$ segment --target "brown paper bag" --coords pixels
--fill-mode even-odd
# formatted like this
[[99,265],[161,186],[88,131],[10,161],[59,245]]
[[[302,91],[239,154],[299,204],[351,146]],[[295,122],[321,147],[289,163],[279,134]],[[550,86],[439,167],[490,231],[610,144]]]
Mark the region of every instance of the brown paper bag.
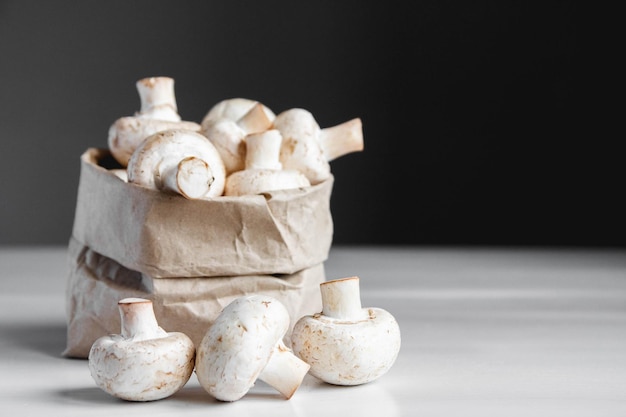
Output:
[[93,251],[76,240],[71,238],[68,253],[69,275],[66,296],[66,303],[68,323],[66,348],[62,355],[69,357],[86,358],[95,339],[108,334],[119,334],[121,326],[117,301],[127,297],[138,297],[152,299],[158,324],[167,331],[179,331],[188,335],[197,346],[210,325],[225,306],[237,297],[257,293],[273,296],[284,304],[289,311],[292,322],[286,338],[287,343],[292,326],[301,316],[321,311],[322,306],[319,286],[325,279],[323,264],[319,264],[290,275],[278,276],[268,275],[217,277],[155,278],[126,268],[118,263]]
[[181,196],[148,189],[124,182],[100,164],[111,159],[108,150],[90,148],[82,156],[73,237],[93,250],[118,262],[128,268],[158,277],[220,276],[258,274],[290,274],[325,261],[332,243],[333,225],[329,206],[333,182],[333,178],[312,187],[274,192],[264,195],[225,197],[209,200],[188,200]]
[[284,303],[291,315],[293,325],[300,316],[321,311],[319,284],[325,280],[323,261],[327,259],[332,240],[333,227],[330,205],[333,178],[314,186],[303,189],[278,191],[256,196],[222,197],[209,200],[188,200],[180,196],[147,189],[124,182],[110,171],[115,166],[108,150],[90,148],[81,157],[81,168],[74,225],[68,253],[69,272],[66,299],[68,330],[65,357],[87,357],[91,344],[100,336],[121,331],[117,301],[128,296],[152,299],[160,326],[168,331],[182,331],[197,344],[221,309],[236,297],[254,293],[272,295]]

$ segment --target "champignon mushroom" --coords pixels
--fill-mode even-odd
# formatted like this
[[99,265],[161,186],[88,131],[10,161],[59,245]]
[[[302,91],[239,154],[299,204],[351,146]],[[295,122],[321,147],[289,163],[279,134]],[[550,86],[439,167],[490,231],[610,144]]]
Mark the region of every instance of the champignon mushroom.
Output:
[[272,121],[262,104],[257,102],[250,107],[247,112],[237,119],[232,119],[228,117],[216,117],[208,115],[204,120],[202,124],[201,133],[205,135],[214,144],[221,156],[225,166],[227,175],[233,172],[244,169],[245,165],[246,146],[245,139],[247,135],[265,131],[272,126]]
[[294,353],[311,366],[309,373],[327,383],[338,385],[357,385],[373,381],[387,372],[396,360],[401,344],[401,337],[398,323],[390,313],[380,308],[361,308],[359,285],[359,279],[357,276],[328,281],[320,284],[323,308],[321,313],[301,317],[295,324],[291,334],[291,344]]
[[287,399],[292,397],[308,371],[309,365],[294,355],[290,349],[284,344],[283,339],[290,325],[290,316],[284,305],[275,298],[259,294],[237,297],[225,307],[208,329],[197,350],[195,370],[200,385],[211,395],[220,401],[231,402],[241,399],[252,387],[258,378],[277,390]]
[[149,77],[137,81],[136,85],[141,101],[141,109],[133,116],[121,117],[110,126],[108,134],[108,145],[112,155],[125,168],[133,152],[143,139],[159,131],[176,128],[199,131],[201,126],[195,122],[181,120],[177,107],[174,91],[174,80],[169,77]]
[[141,298],[125,298],[118,302],[121,320],[121,334],[117,334],[100,337],[93,343],[88,356],[88,364],[91,375],[98,387],[113,396],[130,401],[151,401],[165,398],[177,392],[187,383],[193,371],[195,360],[195,348],[191,339],[182,332],[167,332],[158,325],[151,300]]
[[179,129],[160,131],[148,137],[137,147],[129,161],[127,169],[128,175],[128,182],[152,189],[176,192],[189,199],[195,199],[215,197],[223,195],[225,180],[225,169],[220,156],[214,145],[204,136],[197,132]]
[[359,118],[354,119],[329,128],[321,129],[311,112],[300,108],[292,108],[279,113],[274,120],[273,126],[281,132],[283,139],[280,155],[280,159],[284,169],[297,169],[304,173],[312,184],[317,184],[327,179],[330,175],[330,168],[329,161],[349,153],[362,150],[363,146],[362,124]]
[[[251,110],[259,101],[243,98],[237,98],[224,99],[211,107],[202,120],[201,125],[205,127],[216,120],[225,118],[234,121],[238,120]],[[268,119],[273,121],[275,117],[275,113],[266,106],[264,104],[262,107]]]
[[260,194],[271,191],[291,189],[310,186],[310,181],[298,170],[282,170],[282,165],[279,160],[279,155],[282,139],[279,130],[272,129],[261,133],[246,136],[246,145],[247,149],[245,163],[245,169],[234,172],[226,177],[224,194],[232,196]]

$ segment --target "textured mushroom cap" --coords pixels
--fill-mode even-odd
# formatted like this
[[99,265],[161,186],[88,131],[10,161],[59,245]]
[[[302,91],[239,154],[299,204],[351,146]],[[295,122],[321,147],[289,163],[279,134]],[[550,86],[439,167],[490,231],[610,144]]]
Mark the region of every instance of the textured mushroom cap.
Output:
[[[265,131],[271,127],[275,115],[261,103],[245,99],[233,99],[223,101],[207,114],[202,123],[200,132],[206,136],[215,146],[223,159],[227,174],[244,169],[246,153],[246,139],[247,135]],[[241,116],[240,110],[246,110]]]
[[196,361],[196,375],[201,385],[209,394],[222,401],[235,401],[244,396],[253,385],[268,362],[275,346],[281,342],[289,327],[290,319],[289,313],[283,304],[269,296],[255,294],[238,298],[226,306],[208,330],[197,350]]
[[357,385],[369,382],[381,376],[389,370],[395,361],[399,352],[401,343],[400,329],[394,317],[388,311],[378,308],[366,308],[367,318],[356,321],[332,318],[319,314],[301,317],[295,324],[291,334],[291,343],[294,354],[310,365],[309,373],[327,383],[339,385]]
[[330,166],[318,140],[321,130],[310,111],[298,108],[292,108],[277,115],[274,121],[274,128],[280,131],[283,138],[280,154],[280,161],[285,169],[293,169],[301,171],[313,185],[319,183],[330,177]]
[[189,379],[194,369],[195,348],[190,338],[183,333],[171,332],[164,337],[139,341],[135,341],[131,338],[125,338],[120,335],[105,336],[95,341],[91,348],[88,361],[91,374],[98,387],[113,396],[130,401],[151,401],[166,398],[181,389]]
[[145,138],[163,130],[176,129],[182,129],[196,131],[200,131],[200,124],[189,121],[172,121],[142,117],[127,116],[119,118],[110,126],[107,139],[109,148],[114,158],[124,167],[126,167],[131,156],[135,150]]
[[204,124],[200,132],[209,139],[219,152],[227,172],[228,173],[240,170],[244,168],[244,164],[246,151],[246,144],[245,142],[246,132],[233,121],[229,119],[218,119],[211,123]]
[[194,157],[205,161],[212,175],[208,193],[203,197],[211,197],[223,195],[226,174],[222,159],[215,147],[203,134],[193,131],[178,129],[173,129],[155,133],[144,140],[138,147],[129,161],[127,169],[129,182],[149,188],[159,190],[165,189],[165,173],[177,168],[180,162],[190,157]]
[[[215,120],[224,118],[234,121],[238,120],[254,107],[259,101],[243,98],[229,98],[221,101],[214,105],[207,113],[202,120],[201,124],[204,129],[208,124]],[[275,116],[274,112],[264,105],[263,104],[263,109],[270,120],[274,120]]]

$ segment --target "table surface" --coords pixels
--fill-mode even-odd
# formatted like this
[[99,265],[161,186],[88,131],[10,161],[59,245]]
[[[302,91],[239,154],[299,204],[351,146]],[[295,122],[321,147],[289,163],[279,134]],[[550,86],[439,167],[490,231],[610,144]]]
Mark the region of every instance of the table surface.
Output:
[[333,247],[325,265],[327,279],[360,276],[362,306],[384,308],[396,317],[402,333],[402,348],[392,368],[377,380],[360,386],[341,387],[325,384],[308,374],[292,398],[287,401],[260,381],[240,400],[230,403],[219,402],[206,394],[193,374],[186,387],[167,399],[146,403],[126,402],[110,396],[94,385],[86,360],[62,358],[66,334],[65,313],[66,247],[0,247],[0,415],[91,416],[131,413],[135,416],[248,416],[386,416],[626,416],[626,250],[614,249],[411,247]]

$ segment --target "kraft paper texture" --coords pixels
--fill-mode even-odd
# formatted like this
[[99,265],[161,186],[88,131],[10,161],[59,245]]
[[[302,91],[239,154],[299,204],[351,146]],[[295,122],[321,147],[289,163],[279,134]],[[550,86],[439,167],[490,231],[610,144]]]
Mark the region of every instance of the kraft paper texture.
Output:
[[97,163],[109,155],[107,150],[90,148],[81,157],[81,170],[73,231],[72,236],[93,250],[118,262],[127,268],[145,273],[153,277],[178,277],[265,274],[290,274],[325,261],[332,243],[333,225],[330,209],[330,199],[334,178],[307,188],[273,192],[262,195],[231,197],[224,196],[209,200],[188,200],[179,195],[161,192],[126,183]]
[[[181,196],[147,189],[127,183],[113,174],[109,150],[90,148],[81,157],[81,170],[73,230],[68,247],[68,276],[66,292],[67,342],[64,357],[86,358],[93,343],[98,337],[121,333],[118,300],[128,297],[140,297],[152,300],[158,322],[164,330],[184,332],[198,345],[210,325],[225,306],[237,297],[257,293],[273,296],[283,303],[290,313],[293,325],[302,316],[320,312],[322,308],[319,286],[325,279],[324,262],[328,256],[332,240],[333,227],[330,206],[333,178],[320,184],[303,189],[279,191],[256,196],[220,197],[209,200],[188,200]],[[284,341],[289,346],[289,332]]]

